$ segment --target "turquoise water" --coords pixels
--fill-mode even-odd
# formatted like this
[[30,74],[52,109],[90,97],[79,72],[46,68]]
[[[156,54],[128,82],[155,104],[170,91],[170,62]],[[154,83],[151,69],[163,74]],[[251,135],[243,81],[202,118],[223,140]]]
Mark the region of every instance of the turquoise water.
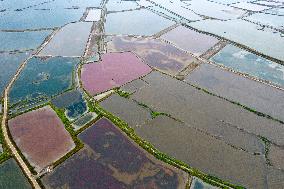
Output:
[[72,79],[72,75],[75,65],[79,63],[79,59],[75,58],[67,58],[59,57],[43,59],[34,57],[28,63],[12,87],[9,97],[10,97],[10,103],[13,104],[19,101],[32,101],[33,99],[40,98],[45,99],[58,94],[70,88],[73,82]]
[[232,45],[228,45],[214,56],[210,59],[213,61],[218,64],[220,64],[233,69],[234,70],[254,76],[261,79],[266,80],[284,87],[284,66],[273,62],[261,57],[239,48]]

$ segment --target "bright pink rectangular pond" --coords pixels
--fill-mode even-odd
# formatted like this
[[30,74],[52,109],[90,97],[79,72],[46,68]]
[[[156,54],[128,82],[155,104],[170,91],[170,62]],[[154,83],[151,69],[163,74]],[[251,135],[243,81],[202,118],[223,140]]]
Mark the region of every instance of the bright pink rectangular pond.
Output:
[[122,53],[107,53],[102,56],[102,60],[98,63],[84,64],[81,73],[81,80],[84,88],[92,95],[98,94],[109,90],[113,88],[118,87],[133,80],[145,75],[151,72],[151,68],[145,64],[137,57],[133,53],[129,52]]

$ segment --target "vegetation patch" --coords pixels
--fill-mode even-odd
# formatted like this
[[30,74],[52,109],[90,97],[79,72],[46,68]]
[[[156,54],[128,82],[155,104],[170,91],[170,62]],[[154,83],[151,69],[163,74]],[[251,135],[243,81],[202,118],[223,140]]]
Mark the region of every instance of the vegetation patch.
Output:
[[272,165],[268,157],[269,151],[271,145],[271,141],[270,141],[266,138],[262,136],[259,136],[260,140],[261,139],[265,146],[265,154],[266,164],[270,166],[272,166]]
[[132,94],[122,90],[118,89],[116,89],[116,93],[120,96],[128,99]]
[[147,105],[143,103],[139,102],[135,100],[134,100],[138,105],[144,108],[149,110],[152,118],[153,119],[157,117],[162,115],[165,116],[169,117],[177,121],[181,122],[181,121],[175,118],[171,115],[167,113],[162,112],[158,112],[153,110]]
[[3,151],[4,152],[0,153],[0,164],[7,160],[11,157],[11,154],[9,149],[5,142],[2,130],[2,115],[0,115],[0,144],[2,145]]

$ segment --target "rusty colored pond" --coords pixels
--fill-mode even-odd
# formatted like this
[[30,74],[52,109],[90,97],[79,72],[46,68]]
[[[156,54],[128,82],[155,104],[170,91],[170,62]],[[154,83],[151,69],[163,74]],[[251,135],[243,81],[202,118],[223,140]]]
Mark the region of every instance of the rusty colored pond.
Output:
[[44,185],[48,188],[58,188],[67,187],[71,189],[80,188],[102,188],[115,189],[138,188],[184,189],[186,184],[187,174],[150,157],[131,142],[108,120],[104,118],[97,121],[94,125],[83,132],[79,137],[85,144],[85,148],[73,156],[57,168],[49,175],[43,178]]

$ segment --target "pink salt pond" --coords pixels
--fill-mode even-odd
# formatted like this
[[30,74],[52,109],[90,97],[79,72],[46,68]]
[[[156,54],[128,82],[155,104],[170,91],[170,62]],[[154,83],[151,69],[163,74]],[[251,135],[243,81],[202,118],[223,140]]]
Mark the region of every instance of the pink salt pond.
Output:
[[29,162],[35,169],[35,171],[40,172],[44,168],[62,157],[71,150],[75,147],[75,145],[70,135],[65,129],[64,125],[56,113],[52,110],[50,106],[45,106],[45,107],[20,115],[12,119],[8,122],[10,132],[15,142]]
[[103,55],[102,59],[99,63],[85,64],[82,69],[81,74],[81,78],[83,86],[88,92],[92,95],[98,94],[109,90],[116,87],[119,87],[129,82],[147,74],[151,72],[151,68],[145,64],[137,57],[133,53],[129,52],[125,52],[121,53],[108,53]]

